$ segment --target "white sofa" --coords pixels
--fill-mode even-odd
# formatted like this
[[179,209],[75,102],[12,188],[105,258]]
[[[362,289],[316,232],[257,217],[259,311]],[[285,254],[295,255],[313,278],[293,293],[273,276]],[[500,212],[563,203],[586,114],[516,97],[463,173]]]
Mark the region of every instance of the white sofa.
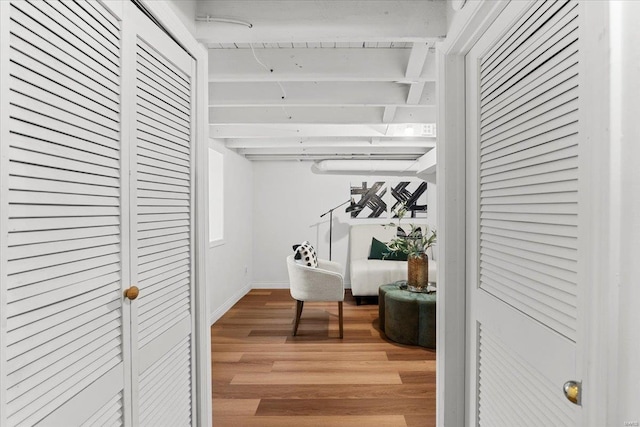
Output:
[[[350,230],[349,250],[350,258],[350,277],[352,294],[356,297],[356,302],[359,306],[362,297],[377,296],[380,285],[407,279],[407,261],[373,260],[368,259],[371,247],[371,242],[373,237],[382,242],[389,242],[396,234],[397,228],[378,224],[364,224],[362,225],[351,225]],[[436,282],[436,262],[432,260],[430,255],[429,264],[429,282]],[[408,232],[411,228],[411,223],[401,223],[402,227]],[[425,224],[417,224],[425,228]]]

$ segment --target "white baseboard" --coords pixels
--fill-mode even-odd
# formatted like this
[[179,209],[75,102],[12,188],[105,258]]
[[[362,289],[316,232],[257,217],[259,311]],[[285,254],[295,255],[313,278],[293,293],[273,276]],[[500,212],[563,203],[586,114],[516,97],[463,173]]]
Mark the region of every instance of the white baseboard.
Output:
[[285,282],[254,282],[251,284],[251,288],[254,289],[289,289],[290,286],[288,281],[283,281]]
[[[289,281],[281,282],[269,282],[263,281],[265,282],[253,282],[251,286],[252,289],[289,289]],[[345,282],[345,288],[348,289],[351,287],[350,283]]]
[[232,296],[220,306],[212,313],[210,315],[209,320],[210,326],[214,323],[219,319],[236,303],[251,290],[251,285],[252,284],[248,283],[241,288]]

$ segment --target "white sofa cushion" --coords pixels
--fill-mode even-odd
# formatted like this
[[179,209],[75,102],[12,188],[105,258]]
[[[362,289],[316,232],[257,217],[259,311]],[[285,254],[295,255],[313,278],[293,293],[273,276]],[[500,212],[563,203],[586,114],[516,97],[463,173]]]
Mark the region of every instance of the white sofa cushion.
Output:
[[[385,243],[389,241],[395,236],[397,231],[396,227],[387,227],[377,224],[364,224],[350,226],[350,268],[351,288],[353,296],[377,296],[379,285],[407,279],[407,261],[373,260],[368,259],[371,246],[371,241],[373,237]],[[429,259],[429,282],[436,282],[436,262]],[[411,228],[411,223],[401,223],[405,230]],[[427,228],[426,224],[417,224],[425,230]]]

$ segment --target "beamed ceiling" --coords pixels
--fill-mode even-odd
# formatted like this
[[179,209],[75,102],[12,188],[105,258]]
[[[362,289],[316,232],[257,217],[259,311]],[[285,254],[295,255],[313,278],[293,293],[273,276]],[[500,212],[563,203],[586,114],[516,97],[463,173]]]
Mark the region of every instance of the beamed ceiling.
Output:
[[[435,72],[434,43],[445,36],[445,1],[357,1],[353,0],[231,1],[212,0],[198,2],[197,38],[209,48],[209,116],[211,137],[224,139],[227,146],[253,160],[391,159],[415,160],[435,146]],[[218,19],[236,20],[250,24],[222,22]],[[207,15],[212,22],[203,21]]]

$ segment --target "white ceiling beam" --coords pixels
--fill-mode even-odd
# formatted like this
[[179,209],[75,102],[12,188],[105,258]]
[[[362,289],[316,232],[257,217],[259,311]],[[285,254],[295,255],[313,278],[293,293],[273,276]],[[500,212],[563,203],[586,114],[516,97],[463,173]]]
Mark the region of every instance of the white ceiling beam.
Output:
[[[410,85],[409,92],[406,99],[406,104],[411,105],[425,105],[419,103],[423,97],[423,92],[426,83],[422,82],[420,83],[413,83]],[[434,99],[433,93],[430,97],[431,103],[435,102]]]
[[[381,124],[384,109],[380,107],[337,107],[333,106],[311,107],[304,106],[300,107],[276,106],[274,107],[215,107],[209,108],[209,123],[213,124],[272,123],[328,124],[348,124],[352,123],[367,124]],[[425,106],[421,107],[398,107],[392,123],[434,123],[436,118],[434,106]]]
[[[404,105],[411,85],[383,82],[282,82],[282,88],[274,82],[264,82],[226,83],[214,82],[209,84],[209,100],[210,106],[279,106],[283,105],[298,106],[322,106],[326,105],[343,106],[371,106]],[[424,84],[427,88],[422,105],[435,105],[435,83],[431,82]]]
[[375,154],[373,153],[386,154],[390,153],[399,154],[413,154],[417,156],[422,156],[431,148],[419,147],[395,147],[393,148],[369,146],[371,147],[350,147],[348,146],[327,148],[323,147],[303,147],[255,148],[246,148],[236,149],[237,152],[244,155],[251,154],[260,154],[264,155],[273,154],[333,154]]
[[410,56],[407,65],[405,73],[405,77],[410,80],[419,78],[418,77],[422,74],[422,70],[425,64],[428,55],[429,49],[429,43],[414,43],[411,49]]
[[389,137],[384,139],[380,137],[372,138],[325,138],[315,137],[313,138],[237,138],[224,140],[225,146],[229,148],[272,148],[277,149],[287,147],[291,148],[296,147],[321,147],[326,148],[350,146],[351,147],[376,147],[393,148],[401,146],[406,147],[411,147],[432,148],[436,146],[436,139],[427,137],[417,138],[418,137],[408,138]]
[[308,124],[274,123],[252,124],[242,123],[244,124],[209,124],[209,137],[229,139],[239,138],[256,138],[260,139],[271,138],[313,138],[317,137],[341,139],[346,138],[398,138],[398,134],[389,132],[390,128],[403,125],[371,124]]
[[280,48],[276,49],[254,49],[256,56],[268,69],[259,64],[250,49],[209,49],[209,82],[247,82],[264,81],[281,82],[290,81],[333,82],[337,81],[352,82],[382,81],[391,82],[402,82],[435,81],[436,74],[434,61],[428,61],[421,74],[408,80],[406,74],[406,65],[410,55],[410,49],[387,49],[383,48],[369,49],[313,49]]
[[210,124],[209,129],[209,136],[212,138],[268,138],[272,137],[277,138],[331,137],[341,138],[344,137],[384,137],[387,125],[338,124],[315,125],[266,123],[264,124]]
[[240,43],[263,42],[269,43],[298,42],[373,42],[424,41],[441,38],[446,35],[446,1],[401,1],[393,0],[367,1],[334,0],[330,2],[322,1],[303,1],[218,0],[197,2],[197,16],[210,15],[216,17],[231,17],[252,23],[252,29],[243,25],[215,22],[196,22],[196,38],[203,43]]
[[244,156],[249,160],[254,161],[317,161],[330,159],[333,160],[410,160],[415,161],[421,155],[411,154],[379,153],[355,154],[345,154],[325,153],[323,154],[254,154],[256,155],[248,154]]
[[384,110],[382,119],[383,123],[392,123],[396,114],[397,106],[386,106]]

